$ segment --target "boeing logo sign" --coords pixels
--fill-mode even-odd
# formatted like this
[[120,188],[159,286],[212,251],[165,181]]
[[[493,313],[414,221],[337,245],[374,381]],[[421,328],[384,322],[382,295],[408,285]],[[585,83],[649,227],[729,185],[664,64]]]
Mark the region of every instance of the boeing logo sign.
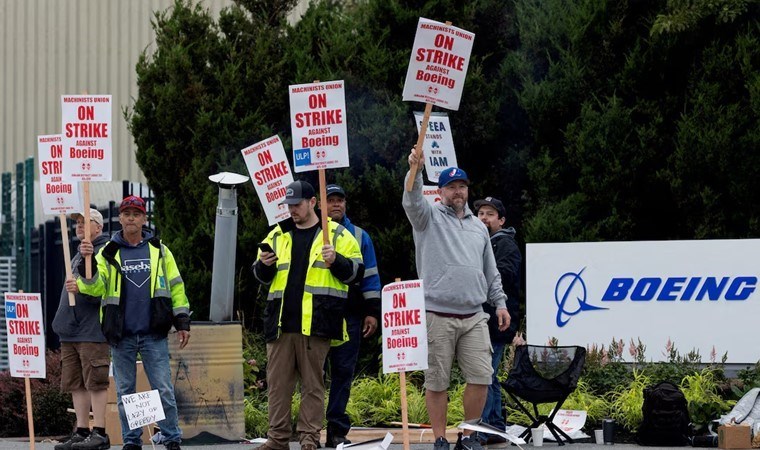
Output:
[[[635,302],[658,302],[721,301],[746,301],[756,289],[758,281],[757,276],[676,276],[674,277],[613,277],[599,301],[604,302],[619,302],[627,300]],[[588,304],[586,285],[581,276],[586,267],[577,272],[567,272],[560,276],[555,285],[554,297],[557,306],[556,323],[558,327],[564,327],[572,317],[583,311],[605,310],[609,308]]]
[[695,351],[704,357],[714,350],[719,354],[727,353],[727,363],[754,364],[760,356],[757,346],[747,345],[747,332],[757,328],[757,319],[760,315],[760,265],[756,262],[760,250],[760,239],[701,240],[527,243],[525,252],[526,270],[526,334],[534,344],[556,340],[561,345],[606,345],[613,340],[627,342],[640,340],[646,347],[645,360],[667,361],[667,353],[661,350],[676,341],[682,351]]
[[[557,281],[554,294],[557,307],[556,321],[557,327],[562,327],[566,325],[572,316],[576,315],[582,311],[602,310],[606,308],[591,305],[587,303],[587,289],[581,275],[585,269],[585,267],[576,273],[572,272],[568,272],[562,275]],[[571,305],[567,304],[570,299]]]

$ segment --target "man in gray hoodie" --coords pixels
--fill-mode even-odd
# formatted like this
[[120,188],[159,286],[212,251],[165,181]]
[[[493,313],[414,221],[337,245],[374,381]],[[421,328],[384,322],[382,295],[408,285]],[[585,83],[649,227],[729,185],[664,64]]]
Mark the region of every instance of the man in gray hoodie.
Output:
[[[61,385],[62,391],[71,393],[76,417],[76,429],[67,441],[55,446],[55,450],[67,450],[78,447],[92,434],[88,442],[93,444],[92,448],[105,449],[110,448],[110,441],[105,431],[105,416],[109,383],[110,348],[101,330],[100,323],[101,297],[93,297],[79,293],[75,294],[76,302],[74,306],[69,306],[68,293],[64,287],[61,293],[59,306],[52,324],[53,331],[60,337],[62,362]],[[90,226],[90,238],[93,246],[98,250],[109,241],[108,235],[102,235],[103,217],[97,209],[90,209],[90,222],[86,225],[82,214],[76,212],[70,216],[76,223],[76,234],[80,241],[84,239],[85,226]],[[82,256],[78,251],[72,259],[72,268],[76,277]],[[93,432],[89,428],[89,417],[90,407],[93,413]]]
[[[449,444],[445,437],[445,428],[447,421],[447,392],[450,382],[450,369],[455,356],[467,384],[463,400],[465,420],[480,419],[493,371],[491,363],[492,354],[487,323],[489,315],[483,311],[482,304],[488,302],[495,307],[499,330],[505,330],[511,322],[506,307],[506,299],[485,225],[473,215],[467,204],[469,179],[463,170],[453,167],[444,170],[439,177],[438,185],[441,202],[431,206],[422,195],[422,152],[417,153],[412,149],[408,161],[411,167],[417,167],[417,171],[406,175],[415,179],[412,190],[403,194],[403,207],[412,226],[418,275],[423,279],[428,335],[428,368],[425,374],[426,404],[435,438],[434,450],[449,450]],[[478,440],[470,438],[471,432],[466,431],[461,443],[463,450],[483,450]]]

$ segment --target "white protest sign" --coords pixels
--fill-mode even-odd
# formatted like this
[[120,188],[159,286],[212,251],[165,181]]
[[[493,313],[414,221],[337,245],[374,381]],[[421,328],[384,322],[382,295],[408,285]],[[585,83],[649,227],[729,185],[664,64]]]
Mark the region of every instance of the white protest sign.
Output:
[[270,225],[274,224],[290,217],[287,206],[278,204],[286,195],[286,187],[294,181],[287,159],[285,151],[279,136],[275,135],[241,150],[252,181]]
[[41,199],[44,213],[55,215],[63,214],[65,215],[82,210],[78,189],[78,182],[62,179],[63,166],[63,148],[61,142],[61,135],[44,135],[38,137],[38,157]]
[[[431,182],[437,182],[441,172],[447,168],[452,167],[458,167],[449,118],[446,113],[431,113],[429,120],[423,147],[425,159],[425,166],[427,177]],[[415,122],[417,126],[418,132],[420,132],[424,114],[423,112],[414,112]]]
[[432,104],[452,110],[458,110],[470,58],[475,34],[450,25],[423,18],[419,20],[403,92],[403,101],[417,101]]
[[150,390],[152,391],[141,392],[122,396],[122,402],[130,430],[136,429],[159,421],[165,419],[165,415],[158,390]]
[[581,430],[585,424],[587,416],[587,411],[583,410],[571,410],[559,409],[555,415],[552,422],[565,432],[565,433],[570,434]]
[[423,284],[423,280],[412,280],[392,283],[384,286],[382,293],[382,333],[383,355],[383,373],[391,373],[405,371],[424,370],[428,368],[427,357],[428,349]]
[[46,378],[45,345],[45,338],[43,332],[41,298],[40,293],[18,293],[6,292],[4,295],[9,364],[11,376],[16,377]]
[[441,198],[439,193],[439,189],[436,184],[435,186],[423,185],[422,192],[424,197],[429,203],[433,205],[440,202]]
[[343,80],[297,85],[289,86],[294,168],[296,173],[321,169],[348,167],[349,165],[344,84]]
[[112,181],[112,95],[63,95],[61,99],[62,103],[62,143],[64,155],[63,174],[63,179],[69,181]]

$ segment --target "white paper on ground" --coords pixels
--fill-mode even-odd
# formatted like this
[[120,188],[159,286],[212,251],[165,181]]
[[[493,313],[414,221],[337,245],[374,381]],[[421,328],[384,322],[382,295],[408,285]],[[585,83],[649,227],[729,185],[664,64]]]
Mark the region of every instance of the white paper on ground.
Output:
[[502,431],[492,426],[485,423],[482,423],[480,419],[478,419],[471,421],[465,421],[459,424],[457,428],[466,429],[474,431],[497,435],[502,437],[517,445],[526,444],[525,440],[521,438],[520,439],[519,434],[512,434],[509,429]]
[[344,445],[343,443],[339,444],[336,448],[336,450],[342,450],[346,449],[355,450],[387,450],[389,446],[393,440],[393,436],[389,431],[384,438],[375,439],[367,441],[355,443],[348,444]]

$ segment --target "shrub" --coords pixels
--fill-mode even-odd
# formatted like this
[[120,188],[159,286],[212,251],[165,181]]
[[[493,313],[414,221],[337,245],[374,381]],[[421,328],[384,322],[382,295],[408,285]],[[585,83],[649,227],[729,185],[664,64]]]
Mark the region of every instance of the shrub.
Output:
[[[59,352],[48,351],[46,355],[46,379],[31,379],[30,384],[32,395],[35,434],[39,436],[54,436],[68,434],[74,425],[75,418],[73,414],[66,413],[66,408],[72,408],[71,395],[60,391],[61,363]],[[11,377],[8,371],[0,372],[0,437],[21,436],[28,436],[27,416],[24,383],[23,379]]]

